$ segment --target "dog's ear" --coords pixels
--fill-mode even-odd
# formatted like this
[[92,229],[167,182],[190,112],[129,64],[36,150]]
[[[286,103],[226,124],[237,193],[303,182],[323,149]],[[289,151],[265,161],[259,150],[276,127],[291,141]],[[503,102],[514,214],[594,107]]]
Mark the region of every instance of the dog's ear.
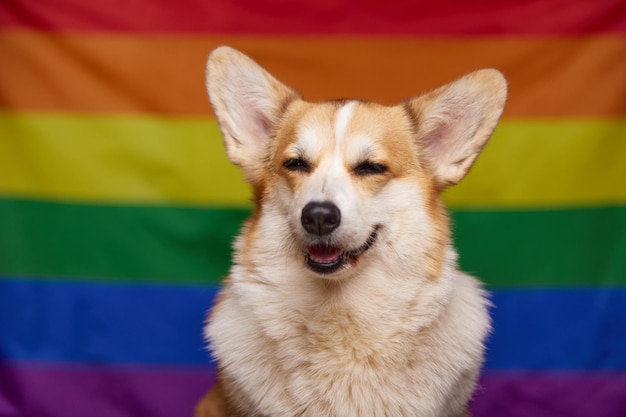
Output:
[[259,168],[262,153],[274,133],[276,124],[288,102],[299,97],[299,94],[284,85],[244,54],[229,47],[223,46],[214,50],[208,58],[206,76],[207,90],[223,136],[228,157],[233,163],[242,167],[248,176],[254,178],[255,171]]
[[428,159],[434,170],[435,177],[442,188],[459,182],[466,174],[491,135],[503,111],[507,93],[507,86],[505,78],[499,71],[492,69],[484,69],[469,74],[455,81],[424,95],[405,102],[417,120],[417,133],[420,147],[424,156]]

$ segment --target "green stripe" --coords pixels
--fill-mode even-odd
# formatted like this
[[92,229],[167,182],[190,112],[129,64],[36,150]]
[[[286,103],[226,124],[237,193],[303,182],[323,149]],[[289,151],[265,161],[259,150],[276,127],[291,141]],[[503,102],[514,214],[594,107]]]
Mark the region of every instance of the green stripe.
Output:
[[458,211],[453,213],[455,240],[460,256],[461,267],[466,271],[480,277],[491,286],[593,286],[626,285],[626,207],[580,209],[545,211]]
[[81,278],[90,277],[114,281],[157,282],[218,282],[227,272],[230,259],[231,241],[249,210],[215,209],[205,210],[188,208],[76,205],[10,200],[0,200],[0,273],[22,275],[46,275]]
[[[92,277],[102,280],[144,282],[215,283],[226,274],[230,263],[230,246],[241,222],[249,213],[246,209],[235,210],[164,207],[74,205],[16,200],[0,200],[0,274],[9,275],[63,276],[81,279]],[[626,207],[544,211],[453,211],[456,246],[459,250],[463,269],[480,277],[492,286],[585,286],[626,285]]]

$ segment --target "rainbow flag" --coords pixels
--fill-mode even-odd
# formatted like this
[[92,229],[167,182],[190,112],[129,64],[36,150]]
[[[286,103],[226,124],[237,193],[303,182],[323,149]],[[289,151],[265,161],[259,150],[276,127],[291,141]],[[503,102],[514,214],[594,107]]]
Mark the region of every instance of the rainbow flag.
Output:
[[243,51],[310,100],[352,97],[392,103],[483,67],[500,68],[510,81],[510,96],[502,123],[467,179],[447,193],[462,268],[482,278],[493,293],[495,330],[489,341],[488,357],[472,409],[477,417],[626,416],[626,3],[622,0],[349,1],[187,0],[81,1],[77,0],[3,0],[0,4],[0,417],[189,417],[196,402],[213,383],[216,374],[200,334],[205,314],[230,264],[230,242],[250,210],[249,191],[238,171],[227,162],[204,88],[204,63],[210,50],[225,43]]

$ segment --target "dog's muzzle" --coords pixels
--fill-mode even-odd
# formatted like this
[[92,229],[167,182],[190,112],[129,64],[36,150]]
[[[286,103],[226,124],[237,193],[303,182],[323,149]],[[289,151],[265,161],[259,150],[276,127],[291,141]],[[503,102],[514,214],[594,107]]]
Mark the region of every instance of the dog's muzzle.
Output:
[[[368,250],[376,241],[379,227],[378,226],[373,229],[368,238],[360,247],[352,250],[345,250],[339,247],[326,243],[331,239],[322,239],[322,243],[318,243],[308,246],[305,255],[306,263],[309,268],[316,273],[325,275],[334,273],[350,265],[356,264],[358,257]],[[324,202],[310,202],[303,208],[301,216],[301,221],[303,228],[310,234],[318,238],[327,238],[341,224],[341,213],[338,207],[332,202],[326,201]]]

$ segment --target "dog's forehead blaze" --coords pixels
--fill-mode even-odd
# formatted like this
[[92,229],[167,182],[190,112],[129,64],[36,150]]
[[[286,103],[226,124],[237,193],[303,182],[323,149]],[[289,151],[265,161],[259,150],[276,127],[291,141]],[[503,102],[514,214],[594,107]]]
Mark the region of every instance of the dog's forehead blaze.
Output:
[[[400,175],[410,169],[415,169],[417,164],[417,149],[413,136],[411,122],[400,107],[390,107],[370,103],[352,102],[333,102],[314,104],[301,101],[292,105],[282,121],[273,151],[273,163],[278,164],[289,158],[302,157],[315,166],[319,163],[321,158],[340,155],[347,167],[368,158],[374,161],[386,164],[395,175]],[[338,124],[344,126],[338,129]]]

